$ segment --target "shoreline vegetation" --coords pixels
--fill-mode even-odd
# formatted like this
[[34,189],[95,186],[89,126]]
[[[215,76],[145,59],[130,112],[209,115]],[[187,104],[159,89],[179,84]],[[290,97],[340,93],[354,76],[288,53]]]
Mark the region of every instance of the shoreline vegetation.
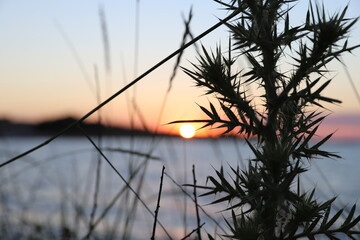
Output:
[[[13,137],[17,136],[22,137],[47,136],[51,136],[73,123],[76,122],[76,119],[71,117],[62,118],[38,123],[15,122],[5,119],[0,119],[0,136]],[[123,127],[117,127],[102,125],[104,124],[83,122],[81,123],[81,127],[86,130],[87,134],[91,136],[96,136],[100,134],[104,136],[158,136],[181,137],[177,135],[159,133],[154,133],[149,131],[136,129],[132,129]],[[82,131],[78,128],[73,128],[64,135],[69,136],[83,136]]]

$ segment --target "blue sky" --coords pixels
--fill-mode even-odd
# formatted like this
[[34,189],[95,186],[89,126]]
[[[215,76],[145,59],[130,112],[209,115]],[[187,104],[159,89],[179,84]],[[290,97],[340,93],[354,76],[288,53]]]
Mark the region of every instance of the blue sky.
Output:
[[[81,116],[98,104],[94,91],[96,68],[102,100],[114,92],[179,47],[184,29],[182,16],[187,16],[189,9],[193,8],[193,17],[191,28],[195,36],[217,22],[217,17],[225,17],[226,11],[219,10],[219,5],[210,0],[139,0],[139,43],[137,67],[135,67],[135,25],[137,0],[116,1],[62,0],[1,0],[0,5],[0,96],[0,117],[6,117],[17,120],[36,121],[67,115]],[[135,96],[145,118],[158,118],[168,84],[174,61],[170,61],[140,82],[136,87],[117,99],[103,111],[110,123],[129,121],[127,117],[131,111],[128,100]],[[200,115],[196,103],[207,104],[209,99],[201,96],[203,92],[194,88],[191,80],[179,71],[173,89],[168,99],[161,123]],[[360,104],[357,100],[349,81],[341,64],[336,63],[328,65],[330,69],[336,71],[334,80],[327,94],[343,101],[341,106],[331,106],[331,110],[338,114],[350,114],[355,115],[360,113]],[[106,72],[104,64],[103,44],[100,26],[99,13],[101,7],[105,12],[110,46],[111,72]],[[359,49],[343,58],[359,92],[360,87]],[[218,42],[226,43],[226,28],[219,28],[201,41],[205,46],[214,48]],[[294,23],[301,23],[306,13],[308,2],[301,0],[290,15]],[[325,8],[331,13],[345,6],[345,1],[324,0]],[[348,16],[359,17],[360,1],[350,0]],[[354,45],[360,43],[360,24],[356,24],[349,43]],[[188,61],[195,61],[194,49],[192,48],[185,53],[182,65],[189,66]]]

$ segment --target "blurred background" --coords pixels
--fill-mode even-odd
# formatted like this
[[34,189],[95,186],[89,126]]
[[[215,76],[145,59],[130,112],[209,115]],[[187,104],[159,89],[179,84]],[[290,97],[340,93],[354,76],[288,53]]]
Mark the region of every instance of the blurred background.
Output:
[[[180,47],[185,29],[184,21],[188,21],[190,9],[192,9],[190,28],[192,35],[196,36],[228,14],[215,1],[175,0],[90,1],[49,1],[1,0],[0,5],[0,97],[0,118],[20,122],[29,122],[34,123],[66,117],[79,118],[97,105],[100,100],[104,100],[162,59]],[[147,76],[137,84],[106,106],[101,112],[103,123],[108,125],[143,128],[145,123],[148,129],[176,133],[178,126],[163,125],[174,120],[203,118],[202,112],[196,104],[207,105],[211,98],[203,96],[204,91],[195,87],[191,79],[178,69],[168,94],[169,82],[176,60],[174,58]],[[340,105],[327,106],[331,112],[325,132],[338,131],[335,135],[341,138],[360,137],[360,100],[354,91],[360,89],[359,48],[342,58],[345,66],[338,62],[333,62],[327,67],[334,72],[327,77],[336,77],[327,91],[329,96],[339,99],[344,102]],[[208,49],[215,49],[219,44],[226,50],[228,33],[225,27],[221,27],[199,41]],[[308,1],[299,1],[292,12],[291,21],[292,25],[301,24],[305,19]],[[191,68],[191,62],[196,63],[196,47],[189,47],[183,55],[179,65]],[[326,11],[330,14],[340,10],[347,5],[343,1],[327,0],[323,3]],[[349,1],[348,17],[358,17],[360,2],[353,0]],[[352,32],[349,45],[360,44],[360,27],[357,23]],[[247,66],[246,61],[239,62],[239,69]],[[199,131],[198,136],[211,133]],[[96,113],[90,120],[97,119]],[[251,92],[256,95],[256,87]]]
[[[169,239],[166,230],[178,240],[196,228],[195,207],[191,198],[193,189],[181,187],[186,183],[192,183],[192,165],[195,165],[199,185],[206,183],[206,177],[222,166],[229,172],[229,166],[245,168],[253,155],[243,140],[232,138],[193,139],[187,140],[172,137],[104,136],[100,135],[94,140],[108,158],[108,164],[85,136],[62,136],[39,150],[0,169],[0,239],[84,239],[93,226],[93,235],[101,239],[148,239],[151,235],[162,166],[167,166],[159,220],[164,224],[164,228],[158,227],[158,239]],[[33,124],[67,118],[79,119],[96,106],[181,46],[185,30],[185,24],[192,15],[189,25],[192,36],[199,35],[228,14],[212,0],[128,0],[124,1],[54,0],[0,0],[0,120]],[[342,58],[344,65],[333,61],[327,68],[333,72],[326,77],[334,78],[325,95],[341,100],[343,104],[327,106],[329,115],[318,132],[323,136],[335,131],[334,140],[324,147],[328,150],[338,153],[344,158],[338,161],[319,159],[304,165],[312,170],[301,176],[301,187],[306,191],[317,185],[319,200],[339,195],[337,206],[349,206],[359,200],[358,162],[360,135],[359,62],[360,48]],[[157,69],[90,117],[89,122],[101,121],[104,125],[178,134],[179,125],[166,125],[173,120],[198,119],[206,117],[198,106],[217,101],[194,86],[194,82],[178,68],[172,80],[177,57]],[[2,163],[46,140],[48,136],[0,136],[0,159]],[[202,219],[206,224],[203,230],[212,234],[225,232],[223,206],[208,205],[214,198],[199,198]],[[214,50],[220,45],[225,52],[228,45],[228,30],[222,26],[197,43]],[[305,21],[308,0],[301,0],[294,8],[290,17],[293,27]],[[180,66],[192,68],[191,62],[196,64],[196,46],[190,46],[182,55]],[[324,8],[330,14],[345,8],[346,1],[324,0]],[[348,17],[359,17],[360,0],[349,0]],[[360,44],[360,25],[356,24],[351,34],[348,45]],[[197,130],[196,137],[219,136],[219,131]],[[250,86],[249,93],[255,96],[259,95],[257,87]],[[238,70],[248,66],[246,61],[240,59]],[[0,121],[5,129],[7,121]]]

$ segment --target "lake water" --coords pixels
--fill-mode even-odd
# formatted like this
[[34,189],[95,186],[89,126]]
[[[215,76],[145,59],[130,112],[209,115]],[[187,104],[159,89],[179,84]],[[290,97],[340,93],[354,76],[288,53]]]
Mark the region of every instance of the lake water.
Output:
[[[126,239],[126,234],[132,239],[149,239],[152,232],[154,213],[158,196],[161,172],[164,165],[166,174],[163,179],[163,186],[158,219],[169,234],[178,240],[196,228],[195,207],[189,196],[193,198],[193,188],[181,186],[193,183],[192,166],[195,166],[197,184],[202,185],[206,184],[206,177],[213,174],[215,169],[224,166],[225,171],[229,171],[229,166],[247,166],[247,160],[253,156],[244,141],[232,139],[200,139],[186,140],[175,138],[105,137],[102,141],[101,146],[106,157],[113,165],[117,169],[118,173],[101,157],[99,189],[97,193],[97,205],[93,221],[101,219],[94,229],[94,234],[112,233]],[[73,230],[79,237],[86,234],[93,209],[99,154],[85,137],[61,137],[39,150],[0,169],[0,210],[2,214],[0,227],[9,224],[20,227],[15,231],[31,231],[31,222],[37,222],[41,226],[55,226],[60,224]],[[359,175],[360,165],[360,141],[354,142],[330,142],[323,148],[342,155],[343,159],[315,159],[308,166],[311,170],[301,177],[301,186],[303,190],[310,190],[316,185],[318,199],[328,199],[338,195],[336,206],[350,206],[360,199],[360,179]],[[220,211],[226,206],[208,205],[214,198],[214,196],[197,198],[204,211],[200,212],[201,222],[205,222],[203,229],[211,234],[222,231],[220,226],[215,226],[214,221],[224,222],[225,213]],[[36,137],[32,138],[7,138],[0,141],[0,158],[2,162],[42,142],[46,138]],[[166,236],[165,231],[157,224],[156,232],[158,236]],[[138,193],[138,197],[127,188],[123,178],[129,183],[132,189]],[[136,154],[128,153],[135,150]],[[190,195],[186,196],[184,191]]]

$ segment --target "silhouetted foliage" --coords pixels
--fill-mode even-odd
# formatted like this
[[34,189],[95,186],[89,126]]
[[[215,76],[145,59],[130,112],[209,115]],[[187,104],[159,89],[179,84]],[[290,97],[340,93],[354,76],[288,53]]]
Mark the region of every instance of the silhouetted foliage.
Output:
[[[296,26],[290,25],[290,12],[297,0],[234,0],[227,3],[215,0],[232,14],[238,13],[232,23],[225,23],[231,34],[228,51],[224,54],[219,46],[215,51],[210,51],[203,47],[197,64],[193,64],[193,69],[182,69],[195,81],[197,86],[206,89],[206,94],[214,94],[220,105],[211,103],[209,108],[200,106],[201,110],[207,115],[209,119],[181,121],[175,122],[204,122],[205,126],[214,126],[226,129],[224,133],[235,132],[244,136],[255,157],[249,161],[247,169],[232,168],[230,181],[222,169],[216,171],[216,176],[208,176],[209,186],[196,186],[208,190],[202,195],[213,195],[220,196],[213,203],[228,202],[233,219],[226,219],[230,232],[227,237],[238,239],[316,239],[320,236],[330,239],[339,239],[339,233],[352,239],[360,236],[360,231],[355,229],[360,220],[360,216],[355,216],[355,204],[345,217],[343,208],[335,213],[331,211],[335,198],[322,202],[316,199],[314,190],[302,194],[299,188],[300,174],[308,170],[304,164],[316,157],[340,157],[335,154],[321,149],[322,145],[330,139],[331,134],[315,142],[314,137],[324,117],[324,103],[340,103],[340,101],[326,96],[322,94],[331,81],[326,76],[328,63],[339,58],[344,53],[350,52],[359,46],[348,46],[347,38],[350,30],[357,20],[346,18],[347,7],[342,11],[331,16],[326,16],[324,8],[310,4],[303,24]],[[236,71],[237,60],[241,57],[245,57],[251,67]],[[251,96],[248,92],[249,86],[255,84],[262,92],[260,96]],[[249,137],[254,137],[256,142],[250,141]],[[321,110],[313,110],[308,107],[315,107]],[[340,222],[340,216],[345,218]]]

